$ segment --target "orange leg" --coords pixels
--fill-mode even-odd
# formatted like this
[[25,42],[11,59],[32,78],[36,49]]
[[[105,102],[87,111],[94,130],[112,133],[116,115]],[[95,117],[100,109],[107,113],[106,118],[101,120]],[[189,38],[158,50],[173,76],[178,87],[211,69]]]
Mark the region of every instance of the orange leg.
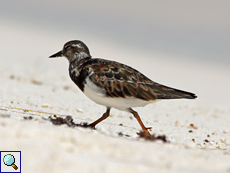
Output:
[[92,123],[88,125],[88,127],[95,128],[96,125],[107,118],[109,116],[110,112],[110,109],[112,109],[108,107],[106,111],[102,116],[103,117],[101,117]]
[[131,112],[137,120],[140,125],[146,136],[150,135],[149,131],[147,130],[152,128],[146,128],[142,121],[137,112],[130,108],[129,112],[130,110],[130,114]]

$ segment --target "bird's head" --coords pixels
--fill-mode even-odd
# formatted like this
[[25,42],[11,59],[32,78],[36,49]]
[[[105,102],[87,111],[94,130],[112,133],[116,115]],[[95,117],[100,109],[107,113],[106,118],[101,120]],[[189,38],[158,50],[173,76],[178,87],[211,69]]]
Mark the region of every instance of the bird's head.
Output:
[[62,50],[50,56],[49,58],[66,57],[69,61],[70,63],[76,60],[78,61],[85,58],[90,58],[91,56],[88,47],[81,41],[77,40],[73,40],[68,42],[64,45]]

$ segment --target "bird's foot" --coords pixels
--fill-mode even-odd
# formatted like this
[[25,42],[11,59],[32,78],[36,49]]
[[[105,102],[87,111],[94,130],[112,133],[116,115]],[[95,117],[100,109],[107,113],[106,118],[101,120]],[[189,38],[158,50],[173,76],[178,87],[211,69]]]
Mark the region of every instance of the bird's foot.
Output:
[[85,126],[88,128],[90,128],[95,130],[95,125],[93,124],[89,124]]

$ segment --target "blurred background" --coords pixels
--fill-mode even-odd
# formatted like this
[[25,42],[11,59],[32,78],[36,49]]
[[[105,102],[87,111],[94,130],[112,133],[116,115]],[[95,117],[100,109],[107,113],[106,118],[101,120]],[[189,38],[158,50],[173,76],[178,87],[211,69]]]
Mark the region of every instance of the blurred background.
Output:
[[[70,0],[23,0],[19,1],[5,0],[0,1],[0,37],[1,63],[6,65],[15,64],[19,66],[27,72],[36,75],[47,74],[53,72],[58,73],[64,73],[68,77],[67,69],[69,63],[65,60],[52,60],[47,57],[62,49],[65,42],[76,39],[82,40],[89,48],[92,56],[119,61],[134,67],[142,72],[155,81],[170,86],[194,92],[201,98],[206,98],[205,101],[214,100],[220,104],[230,104],[230,16],[230,1],[226,0],[214,1],[216,0],[202,1],[198,0],[186,1],[162,1],[148,0],[144,1],[132,0],[120,1],[122,0],[112,1],[102,0],[98,1],[90,0],[86,1]],[[12,73],[17,73],[16,68],[11,68]]]

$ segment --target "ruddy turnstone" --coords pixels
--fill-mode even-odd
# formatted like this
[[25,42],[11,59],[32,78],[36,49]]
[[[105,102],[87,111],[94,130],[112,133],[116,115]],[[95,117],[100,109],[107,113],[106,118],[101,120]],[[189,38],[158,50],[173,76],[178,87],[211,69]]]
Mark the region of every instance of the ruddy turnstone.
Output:
[[110,114],[110,110],[112,107],[122,111],[126,111],[132,113],[137,120],[146,135],[150,135],[148,130],[143,123],[137,112],[132,109],[132,107],[137,107],[144,106],[155,101],[159,99],[194,99],[198,97],[195,94],[188,92],[168,87],[155,82],[151,80],[147,77],[138,71],[131,67],[118,62],[97,58],[92,58],[88,48],[83,42],[78,40],[73,40],[75,41],[70,41],[65,44],[62,50],[51,56],[48,58],[65,57],[69,60],[69,74],[72,80],[80,89],[85,95],[98,104],[106,106],[107,110],[101,117],[92,123],[87,126],[94,128],[96,125],[107,118]]

